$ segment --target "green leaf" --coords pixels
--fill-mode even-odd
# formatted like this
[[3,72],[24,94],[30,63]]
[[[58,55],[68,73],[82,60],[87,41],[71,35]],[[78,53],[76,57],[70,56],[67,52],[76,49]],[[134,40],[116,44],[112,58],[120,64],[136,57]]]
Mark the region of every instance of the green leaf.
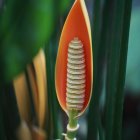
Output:
[[46,45],[45,50],[46,59],[47,75],[47,79],[48,95],[48,102],[49,114],[48,118],[49,116],[48,128],[49,134],[48,139],[56,139],[60,138],[60,129],[58,125],[59,123],[58,119],[60,118],[58,116],[59,112],[59,108],[60,110],[56,95],[55,86],[55,67],[56,55],[56,51],[57,45],[56,47],[57,41],[56,37],[57,33],[57,31],[54,32],[56,33],[53,37],[49,43],[49,44]]
[[[88,117],[88,130],[87,139],[92,139],[97,140],[98,136],[97,134],[103,131],[102,128],[100,113],[100,107],[99,107],[101,95],[103,87],[103,84],[104,64],[106,53],[107,47],[107,43],[106,43],[108,39],[108,31],[109,27],[108,26],[110,22],[111,18],[110,17],[110,5],[109,1],[106,1],[103,7],[103,10],[101,14],[101,5],[99,0],[95,0],[94,4],[93,19],[94,19],[93,26],[93,51],[94,67],[94,72],[93,77],[94,75],[93,90],[93,94],[89,108]],[[102,135],[101,138],[103,138]]]
[[72,3],[72,0],[60,0],[60,14],[64,13],[67,9],[68,11],[68,9]]
[[130,20],[132,0],[127,1],[125,0],[114,0],[114,5],[113,3],[114,10],[112,11],[113,15],[112,20],[113,22],[111,28],[110,39],[108,57],[107,71],[106,100],[106,108],[105,117],[106,117],[105,121],[106,136],[106,140],[121,140],[122,120],[123,105],[124,93],[125,74],[126,70],[126,62],[127,58],[128,42],[129,30]]
[[49,40],[50,36],[52,33],[54,24],[53,20],[54,16],[53,17],[54,9],[54,4],[52,0],[34,0],[36,1],[28,0],[19,0],[21,1],[16,0],[10,1],[8,0],[4,9],[1,15],[2,15],[0,19],[0,47],[1,45],[0,56],[1,56],[0,65],[4,67],[2,67],[2,72],[0,75],[1,78],[6,82],[12,79],[16,75],[23,70],[28,63],[32,61],[31,60],[35,55],[41,47],[43,47],[45,43]]
[[93,35],[92,39],[93,45],[93,63],[94,67],[93,72],[94,72],[93,77],[94,81],[96,81],[97,82],[93,82],[93,93],[90,104],[89,108],[88,117],[88,126],[87,139],[92,139],[96,140],[97,139],[98,127],[98,123],[97,112],[99,111],[99,107],[100,89],[98,87],[100,86],[97,86],[99,81],[102,78],[98,77],[100,75],[97,75],[99,68],[98,70],[98,66],[101,65],[98,63],[98,59],[100,48],[99,44],[100,34],[100,15],[101,5],[101,1],[99,0],[95,0],[93,4],[93,26],[92,24],[93,31]]

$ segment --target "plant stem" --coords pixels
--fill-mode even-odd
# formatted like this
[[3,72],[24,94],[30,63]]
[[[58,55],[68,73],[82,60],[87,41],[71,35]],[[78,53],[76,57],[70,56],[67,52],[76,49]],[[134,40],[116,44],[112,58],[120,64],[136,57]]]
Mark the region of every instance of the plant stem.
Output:
[[129,26],[130,22],[131,6],[131,0],[129,2],[125,0],[114,0],[114,6],[113,4],[114,10],[112,11],[113,15],[113,20],[112,18],[113,23],[111,28],[112,30],[110,36],[110,46],[108,55],[107,74],[107,78],[106,95],[107,93],[106,100],[106,117],[106,140],[121,140],[122,120],[123,103],[124,95],[124,86],[125,76],[126,64],[127,52],[128,42]]
[[125,76],[126,70],[127,55],[128,47],[129,32],[130,24],[131,11],[132,5],[132,0],[125,0],[124,14],[123,29],[122,35],[121,48],[120,58],[119,69],[119,73],[117,87],[117,93],[116,97],[115,110],[113,132],[113,140],[121,140],[122,120],[123,109],[124,93]]
[[[110,14],[111,4],[110,0],[106,0],[104,5],[103,7],[103,11],[101,11],[101,9],[100,2],[97,0],[95,0],[94,5],[94,11],[93,11],[95,19],[94,20],[93,31],[93,39],[94,65],[94,79],[93,90],[93,94],[90,105],[88,115],[88,130],[87,139],[92,139],[97,140],[97,136],[98,130],[100,130],[102,126],[102,123],[99,127],[99,122],[101,123],[101,116],[98,120],[99,114],[100,116],[99,107],[99,103],[102,91],[104,66],[108,44],[107,45],[108,35],[108,31],[110,28],[109,26],[111,21]],[[101,15],[98,13],[102,12],[102,14]],[[99,26],[101,23],[101,27]],[[102,24],[101,22],[102,20]],[[97,17],[99,18],[96,18]]]
[[[93,91],[94,93],[91,99],[90,106],[89,105],[88,120],[88,126],[87,139],[92,139],[96,140],[97,138],[98,124],[97,113],[99,109],[98,107],[100,95],[100,93],[99,93],[101,88],[97,88],[101,86],[99,86],[99,80],[102,79],[98,77],[97,74],[98,69],[97,66],[98,65],[97,62],[100,48],[99,47],[100,30],[100,8],[101,8],[100,6],[101,0],[94,0],[93,5],[93,24],[92,28],[93,32],[93,41],[92,39],[93,45],[93,52],[94,60],[93,58],[94,72],[94,78],[93,76],[95,83],[94,81],[93,87]],[[100,70],[102,70],[101,68]],[[101,76],[101,73],[100,74]]]
[[68,111],[69,115],[69,122],[67,127],[67,131],[66,138],[64,139],[68,140],[66,139],[70,140],[74,140],[75,137],[78,129],[78,118],[76,116],[78,115],[78,111],[76,110],[70,110]]
[[46,60],[47,74],[47,78],[48,94],[48,101],[49,115],[48,128],[47,128],[49,132],[48,131],[49,138],[47,139],[51,139],[53,136],[53,139],[56,139],[60,137],[58,126],[58,116],[59,112],[58,114],[59,109],[56,95],[55,91],[54,74],[55,59],[56,55],[54,54],[53,50],[56,46],[56,42],[55,41],[56,37],[53,38],[55,39],[51,39],[50,43],[46,46],[45,50],[46,56]]

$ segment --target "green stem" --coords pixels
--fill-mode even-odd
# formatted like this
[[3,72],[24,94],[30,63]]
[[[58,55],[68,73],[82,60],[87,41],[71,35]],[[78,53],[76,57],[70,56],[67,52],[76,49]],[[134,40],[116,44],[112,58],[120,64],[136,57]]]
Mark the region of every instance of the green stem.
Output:
[[[88,130],[87,139],[90,139],[97,140],[97,135],[100,128],[98,128],[103,126],[99,126],[99,122],[97,121],[101,121],[98,118],[100,111],[99,113],[99,108],[100,98],[102,93],[103,81],[104,63],[106,56],[106,51],[108,46],[107,42],[108,38],[108,31],[110,27],[109,26],[111,21],[110,14],[111,5],[110,0],[106,0],[104,6],[103,5],[103,10],[101,14],[99,14],[101,10],[101,6],[100,2],[95,0],[94,4],[94,8],[95,7],[93,12],[94,14],[94,24],[93,28],[96,28],[94,29],[93,30],[93,48],[94,56],[94,79],[93,90],[93,94],[89,108],[88,117]],[[101,23],[101,27],[99,26]],[[101,22],[102,20],[102,24]],[[97,35],[98,33],[98,37]],[[96,18],[97,17],[99,18]]]
[[59,138],[60,136],[58,122],[59,122],[58,120],[58,116],[59,108],[56,95],[55,90],[54,73],[55,69],[55,65],[56,55],[54,51],[54,50],[56,46],[56,41],[55,43],[56,37],[55,35],[53,38],[52,36],[53,40],[52,38],[50,42],[46,47],[45,49],[46,57],[46,61],[47,73],[47,77],[48,83],[47,81],[48,91],[48,100],[49,116],[48,128],[49,138],[47,139],[51,139],[53,137],[55,139]]
[[119,65],[119,71],[117,87],[117,92],[115,106],[114,120],[113,133],[113,140],[121,140],[122,136],[121,137],[122,129],[122,121],[123,109],[124,93],[125,76],[126,68],[127,57],[128,45],[129,32],[130,24],[131,11],[132,5],[132,0],[125,0],[124,14],[123,27],[122,37],[121,46],[120,60]]
[[[102,79],[98,77],[97,74],[98,71],[97,64],[98,66],[97,62],[100,49],[99,46],[100,30],[100,16],[101,0],[95,0],[93,4],[93,29],[92,27],[93,33],[93,54],[94,58],[93,59],[94,63],[93,61],[94,67],[94,77],[93,77],[95,82],[93,86],[93,90],[94,94],[93,94],[89,108],[88,117],[88,126],[87,139],[92,139],[96,140],[97,138],[98,124],[97,113],[99,109],[98,107],[99,103],[100,93],[99,93],[101,88],[97,88],[100,87],[99,84],[100,83],[99,80]],[[99,71],[101,70],[103,69],[99,69]],[[98,79],[98,83],[97,81]],[[100,74],[101,76],[101,73]]]
[[47,78],[48,82],[47,80],[48,92],[48,102],[49,114],[48,129],[47,127],[49,135],[48,137],[50,137],[47,139],[51,139],[52,136],[52,134],[54,139],[58,138],[58,127],[57,116],[56,118],[58,111],[56,106],[55,108],[56,102],[56,97],[54,97],[55,92],[54,89],[54,80],[50,80],[53,79],[54,79],[54,78],[53,74],[54,70],[52,67],[52,62],[53,64],[51,56],[54,56],[51,53],[51,47],[55,47],[50,45],[52,45],[50,42],[46,48],[46,60],[47,74]]
[[78,118],[76,116],[78,115],[78,111],[76,110],[70,110],[68,111],[69,115],[69,122],[67,127],[67,131],[66,138],[64,139],[68,140],[66,139],[70,140],[74,140],[75,137],[78,129]]
[[131,0],[126,2],[126,0],[114,0],[114,10],[112,11],[113,15],[112,22],[113,20],[112,28],[111,26],[112,31],[110,35],[110,39],[111,41],[108,54],[107,74],[106,98],[106,110],[105,114],[106,120],[106,127],[105,125],[106,131],[106,140],[121,140],[122,120],[123,105],[124,93],[124,86],[125,78],[126,64],[127,52],[128,42],[129,26],[130,22],[131,4]]

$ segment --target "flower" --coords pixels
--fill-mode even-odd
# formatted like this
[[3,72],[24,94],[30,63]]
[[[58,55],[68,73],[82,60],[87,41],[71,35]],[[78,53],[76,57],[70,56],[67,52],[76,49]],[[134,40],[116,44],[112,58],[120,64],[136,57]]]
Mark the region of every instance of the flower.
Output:
[[55,70],[55,81],[57,96],[59,102],[63,110],[68,114],[68,110],[74,109],[78,111],[78,116],[79,116],[84,112],[88,105],[90,100],[92,91],[93,75],[93,68],[92,51],[91,32],[89,19],[84,0],[76,0],[72,7],[66,20],[61,34],[58,51]]

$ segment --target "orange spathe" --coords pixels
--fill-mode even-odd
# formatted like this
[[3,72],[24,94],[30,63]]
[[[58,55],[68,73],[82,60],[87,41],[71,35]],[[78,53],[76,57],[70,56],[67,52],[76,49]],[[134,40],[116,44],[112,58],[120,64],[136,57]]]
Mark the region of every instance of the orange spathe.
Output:
[[84,0],[76,0],[72,7],[66,20],[64,25],[60,39],[58,53],[56,62],[55,77],[56,90],[58,99],[61,106],[63,110],[67,113],[66,102],[66,97],[67,69],[67,60],[68,48],[68,44],[71,43],[69,42],[75,38],[73,37],[78,37],[82,42],[84,49],[85,54],[86,72],[86,83],[85,100],[83,109],[81,111],[78,116],[82,114],[88,105],[89,102],[91,97],[92,90],[93,76],[92,52],[91,33],[90,24],[88,15],[85,4]]

